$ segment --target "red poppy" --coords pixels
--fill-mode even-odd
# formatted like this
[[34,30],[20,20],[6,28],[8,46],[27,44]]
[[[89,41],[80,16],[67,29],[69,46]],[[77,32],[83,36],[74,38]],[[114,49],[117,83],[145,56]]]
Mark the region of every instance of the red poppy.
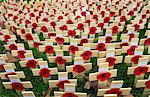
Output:
[[134,11],[130,10],[132,11],[129,11],[129,13],[127,15],[133,16],[134,15]]
[[76,9],[73,10],[74,15],[76,14],[74,13],[78,10]]
[[25,24],[27,25],[32,23],[28,20],[25,20]]
[[39,16],[42,16],[40,15],[44,12],[43,11],[39,11]]
[[109,79],[111,75],[109,72],[105,72],[107,73],[101,73],[97,75],[97,79],[101,81],[105,81]]
[[147,73],[148,69],[148,67],[142,67],[140,66],[136,68],[135,67],[134,74],[138,76],[139,75],[146,73]]
[[67,49],[69,49],[69,53],[70,51],[72,54],[76,54],[74,53],[80,49],[76,46],[72,45]]
[[49,78],[51,75],[50,70],[47,68],[42,68],[39,73],[42,78]]
[[101,6],[102,5],[98,5],[97,8],[98,12],[100,10]]
[[86,20],[85,23],[90,23],[92,21],[90,20]]
[[92,52],[88,50],[86,51],[84,51],[81,55],[84,60],[89,60],[91,58],[92,54]]
[[114,17],[115,16],[115,12],[110,12],[110,17]]
[[143,22],[143,20],[141,18],[139,21],[139,24],[142,24]]
[[104,23],[109,23],[110,19],[110,17],[105,17],[104,19]]
[[132,57],[131,61],[135,64],[138,64],[139,58],[143,57],[139,55],[135,55],[137,56]]
[[129,34],[129,40],[130,40],[136,36],[133,34]]
[[0,70],[3,70],[4,72],[5,69],[3,65],[5,64],[0,64]]
[[31,34],[29,33],[25,34],[26,41],[27,40],[33,40],[33,38]]
[[13,18],[14,20],[19,18],[17,17],[19,16],[14,16]]
[[25,55],[23,54],[27,53],[23,50],[20,50],[16,53],[18,53],[18,58],[25,58]]
[[66,61],[63,57],[59,56],[55,58],[57,59],[54,61],[58,64],[65,64],[66,62]]
[[150,80],[146,82],[145,85],[147,89],[150,89]]
[[77,29],[79,30],[83,30],[84,28],[84,24],[80,23],[79,22]]
[[64,89],[64,84],[66,83],[70,83],[70,81],[66,80],[62,81],[60,81],[56,84],[58,88],[59,87],[60,89]]
[[105,45],[104,43],[100,43],[98,44],[96,49],[99,51],[105,51],[106,50]]
[[39,26],[35,23],[33,23],[32,26],[33,29],[35,29]]
[[67,19],[66,24],[73,24],[73,21],[72,20],[68,20]]
[[82,16],[86,16],[86,12],[84,11],[82,12],[81,13]]
[[11,72],[6,74],[5,73],[5,77],[8,79],[9,79],[8,75],[16,75],[16,73],[15,72]]
[[5,35],[4,38],[5,41],[9,41],[7,40],[12,38],[11,37],[10,35]]
[[85,70],[84,66],[80,65],[76,65],[73,67],[73,71],[79,73],[84,72],[86,69]]
[[80,19],[78,18],[82,18],[80,16],[76,16],[75,20]]
[[120,46],[122,49],[122,46],[129,46],[128,42],[123,42],[125,43],[121,43]]
[[127,18],[126,20],[126,16],[121,16],[120,18],[120,22],[126,22]]
[[19,91],[23,91],[24,87],[22,83],[16,82],[11,84],[12,88],[13,89]]
[[65,93],[61,96],[64,97],[78,97],[78,96],[72,93]]
[[17,46],[15,44],[11,44],[9,47],[10,50],[17,50]]
[[28,62],[26,64],[28,68],[36,68],[37,62],[34,60],[28,60]]
[[134,55],[135,48],[137,48],[137,46],[131,46],[127,51],[128,54],[130,55]]
[[144,41],[144,45],[150,45],[150,38],[148,38]]
[[42,26],[40,30],[42,31],[40,32],[48,32],[48,28],[46,26]]
[[55,28],[56,24],[55,22],[52,22],[49,24]]
[[59,22],[62,18],[63,20],[63,16],[59,16],[58,19]]
[[42,44],[43,43],[35,42],[34,42],[33,46],[34,44],[34,48],[38,48],[40,44],[41,46]]
[[111,89],[107,91],[106,90],[106,94],[117,94],[117,96],[120,96],[122,93],[119,88],[113,88]]
[[109,66],[111,66],[115,65],[115,63],[116,59],[113,57],[108,57],[107,59],[106,57],[106,62],[109,62]]
[[146,14],[143,14],[142,17],[142,19],[145,19],[146,18]]
[[103,18],[105,15],[105,11],[101,11],[101,13],[100,13]]
[[99,15],[95,14],[93,15],[93,19],[98,20],[98,16]]
[[75,37],[76,33],[76,31],[74,30],[69,30],[68,32],[68,36]]
[[118,26],[113,26],[112,28],[112,32],[113,34],[117,34],[118,32],[118,28],[119,30]]
[[56,36],[56,33],[48,33],[48,37],[50,38],[52,36]]
[[136,7],[132,10],[137,11],[137,7]]
[[9,17],[13,16],[13,14],[8,14],[8,18]]
[[136,24],[133,26],[135,27],[134,31],[138,31],[140,27],[140,25]]
[[64,25],[60,27],[60,30],[65,31],[63,30],[68,30],[67,26],[65,25]]
[[35,14],[34,13],[30,13],[30,17],[35,17]]
[[45,51],[45,52],[49,54],[53,54],[54,52],[54,48],[51,46],[46,46]]
[[104,27],[104,23],[100,23],[99,22],[98,27],[102,27],[101,28],[102,31]]
[[64,42],[64,38],[56,37],[55,39],[58,44],[63,44]]
[[44,19],[42,21],[48,22],[50,21],[46,18],[42,18]]
[[111,36],[106,36],[106,40],[105,38],[106,42],[107,43],[111,43],[109,42],[113,39],[112,38]]
[[88,39],[84,38],[86,39],[81,39],[80,44],[81,45],[83,45],[83,43],[88,43]]
[[97,28],[95,27],[91,27],[89,30],[91,31],[88,33],[92,34],[95,34],[97,30]]

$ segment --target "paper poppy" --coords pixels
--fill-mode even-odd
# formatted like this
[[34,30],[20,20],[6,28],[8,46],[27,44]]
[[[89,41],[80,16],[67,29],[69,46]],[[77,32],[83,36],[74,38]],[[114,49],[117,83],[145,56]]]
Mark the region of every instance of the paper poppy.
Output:
[[143,14],[142,17],[142,19],[145,19],[146,18],[146,14]]
[[55,39],[58,44],[63,44],[64,42],[64,38],[58,37],[55,38]]
[[67,19],[66,24],[73,24],[73,21],[72,20],[68,20]]
[[26,41],[27,40],[33,40],[33,38],[31,34],[29,33],[25,34]]
[[90,23],[92,21],[88,19],[88,20],[85,21],[85,23]]
[[144,41],[144,45],[148,46],[149,44],[150,46],[150,38],[148,38]]
[[84,38],[85,39],[81,39],[80,44],[81,45],[85,44],[83,43],[88,43],[88,39]]
[[134,31],[138,31],[140,27],[140,25],[136,24],[133,26],[135,27]]
[[68,36],[73,37],[77,36],[76,35],[76,31],[74,30],[69,30],[68,32]]
[[78,97],[78,96],[72,93],[65,93],[61,96],[64,97]]
[[33,23],[32,26],[33,29],[36,29],[38,27],[37,23]]
[[58,22],[59,21],[63,19],[63,16],[59,16],[58,18]]
[[123,46],[129,46],[128,42],[123,42],[125,43],[121,43],[120,45],[121,49]]
[[132,11],[129,11],[129,13],[127,15],[133,16],[134,15],[134,11],[130,10]]
[[96,27],[92,27],[88,30],[90,30],[89,33],[91,34],[95,34],[97,30],[97,28]]
[[78,10],[76,9],[75,9],[72,11],[75,16],[75,12]]
[[50,70],[47,68],[42,68],[39,73],[42,78],[49,78],[51,75]]
[[80,19],[78,18],[82,18],[80,16],[76,16],[75,20]]
[[0,70],[4,71],[5,69],[3,65],[5,64],[0,64]]
[[79,73],[84,72],[86,69],[85,70],[84,66],[80,65],[76,65],[73,67],[73,71]]
[[98,20],[98,16],[99,15],[95,14],[93,15],[93,19]]
[[13,18],[14,20],[18,19],[18,16],[14,16]]
[[138,76],[142,74],[147,73],[148,69],[148,67],[142,67],[140,66],[136,68],[135,67],[134,74]]
[[119,30],[118,26],[113,26],[112,29],[111,29],[113,34],[117,34],[118,32],[118,28]]
[[7,43],[8,39],[11,39],[11,36],[9,35],[4,35],[4,39]]
[[113,88],[111,89],[107,91],[106,90],[106,94],[117,94],[117,96],[120,96],[122,93],[119,88]]
[[128,54],[130,55],[134,55],[135,48],[137,48],[137,46],[131,46],[127,51]]
[[130,40],[136,36],[132,33],[133,34],[129,34],[129,40]]
[[149,89],[150,89],[150,80],[148,80],[145,84],[146,88]]
[[48,37],[50,38],[52,36],[56,36],[56,33],[48,33]]
[[48,28],[46,26],[42,26],[40,30],[42,31],[40,32],[48,32]]
[[113,17],[115,16],[115,12],[110,12],[110,15],[108,16]]
[[22,29],[20,30],[22,34],[25,34],[26,33],[24,29]]
[[142,24],[143,22],[143,20],[141,18],[139,21],[139,24]]
[[62,25],[59,29],[63,31],[65,30],[69,30],[68,29],[66,25]]
[[102,31],[104,27],[104,23],[98,23],[98,27],[102,27],[101,28]]
[[126,20],[126,16],[121,16],[120,18],[120,22],[126,22],[127,18]]
[[17,50],[17,46],[15,44],[11,44],[10,46],[9,44],[9,49],[12,50]]
[[62,65],[66,63],[66,61],[63,57],[59,56],[57,58],[56,56],[55,62],[58,64],[62,64]]
[[45,52],[49,54],[53,54],[54,52],[54,48],[51,46],[46,46],[45,51]]
[[84,24],[80,23],[79,23],[77,27],[78,30],[83,30],[84,28]]
[[112,37],[110,36],[106,36],[105,41],[107,42],[105,43],[110,43],[110,42],[112,39]]
[[105,45],[104,43],[99,43],[96,48],[98,51],[105,51],[106,50]]
[[64,89],[64,84],[66,83],[70,83],[70,81],[66,80],[62,80],[64,81],[60,81],[56,84],[58,88],[63,89]]
[[37,62],[34,60],[28,60],[26,64],[27,67],[30,68],[36,68]]
[[23,91],[24,89],[24,87],[22,83],[16,82],[11,84],[12,88],[13,89],[19,91]]
[[104,19],[104,23],[109,23],[110,19],[110,17],[105,17]]
[[108,57],[107,59],[106,57],[106,63],[107,61],[109,63],[109,67],[110,66],[116,65],[115,64],[116,59],[113,57]]
[[56,27],[56,23],[54,22],[52,22],[49,24],[55,28]]
[[16,53],[18,53],[18,58],[25,58],[25,55],[23,54],[27,53],[23,50],[20,50]]
[[42,16],[40,15],[44,12],[43,11],[39,11],[39,16]]
[[76,46],[72,45],[68,48],[69,52],[71,52],[72,54],[76,54],[74,53],[80,49]]
[[100,11],[101,5],[97,5],[97,10]]
[[100,13],[103,18],[105,15],[105,11],[101,11],[101,13]]
[[38,48],[40,44],[41,46],[42,44],[43,43],[36,42],[33,43],[34,48]]
[[97,79],[100,81],[105,81],[109,79],[111,75],[109,72],[105,72],[107,73],[100,73],[97,75]]
[[137,56],[132,57],[131,61],[135,64],[138,64],[139,58],[143,57],[139,55],[135,55]]
[[35,17],[35,14],[34,13],[30,13],[30,17]]
[[25,20],[25,24],[27,25],[32,23],[28,20]]
[[86,12],[84,11],[82,12],[81,13],[82,16],[86,16]]
[[5,73],[5,77],[8,79],[10,78],[7,76],[12,75],[16,75],[16,73],[15,72],[11,72],[6,74]]
[[49,22],[48,18],[43,18],[43,20],[41,21]]
[[92,54],[92,52],[88,50],[86,51],[84,51],[81,55],[81,57],[85,60],[89,60],[91,58]]

